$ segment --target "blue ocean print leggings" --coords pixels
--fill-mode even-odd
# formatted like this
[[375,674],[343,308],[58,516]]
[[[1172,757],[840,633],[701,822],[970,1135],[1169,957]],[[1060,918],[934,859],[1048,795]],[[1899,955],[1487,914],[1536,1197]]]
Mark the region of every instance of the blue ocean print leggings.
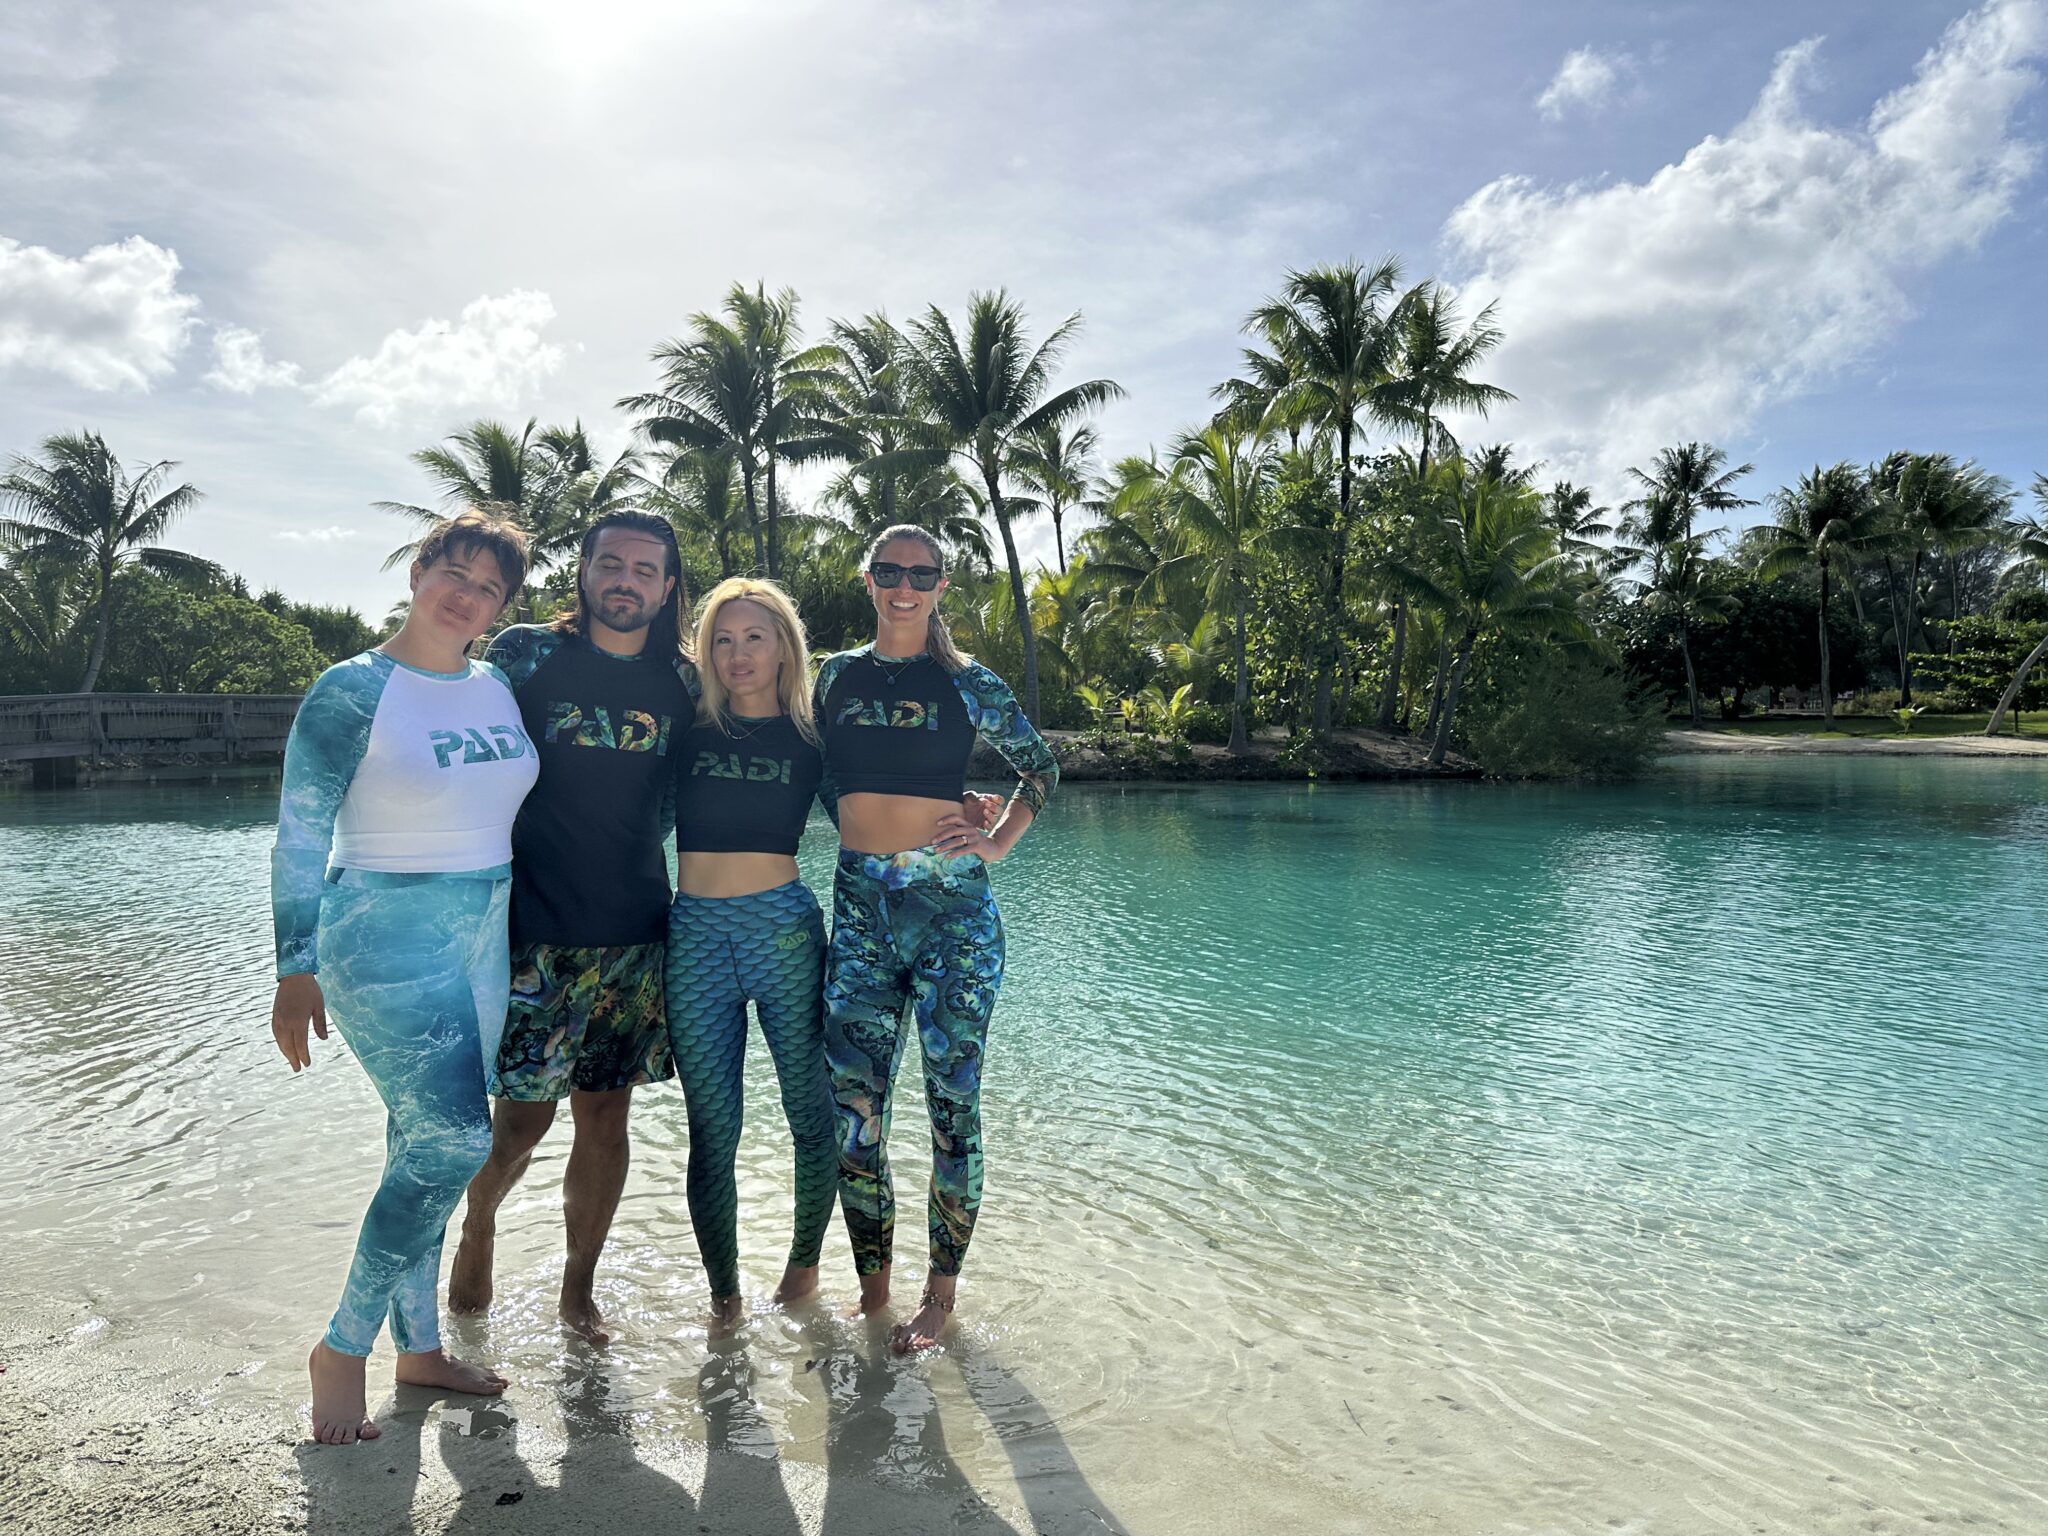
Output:
[[338,1353],[367,1356],[387,1315],[396,1349],[410,1354],[439,1348],[438,1280],[445,1224],[490,1150],[492,1132],[485,1064],[495,1061],[506,1016],[510,976],[507,923],[510,879],[343,870],[331,875],[321,898],[318,935],[319,979],[330,1016],[373,1083],[387,1110],[387,1154],[382,1179],[365,1216],[343,1296],[324,1339]]
[[838,1189],[831,1096],[824,1065],[821,986],[825,949],[823,919],[817,900],[800,880],[735,898],[701,898],[678,892],[671,907],[666,982],[670,1052],[686,1097],[689,1135],[686,1199],[712,1296],[723,1299],[739,1294],[736,1157],[742,1129],[747,1003],[752,1000],[774,1063],[794,1148],[795,1213],[789,1265],[816,1266]]
[[971,855],[945,855],[924,847],[885,857],[841,849],[835,885],[833,934],[827,960],[825,1046],[838,1118],[841,1201],[858,1273],[873,1275],[891,1262],[895,1201],[886,1148],[905,1005],[914,1010],[932,1129],[933,1169],[928,1208],[931,1272],[957,1276],[969,1245],[982,1196],[983,1168],[979,1090],[989,1022],[1004,970],[1004,931],[983,863]]

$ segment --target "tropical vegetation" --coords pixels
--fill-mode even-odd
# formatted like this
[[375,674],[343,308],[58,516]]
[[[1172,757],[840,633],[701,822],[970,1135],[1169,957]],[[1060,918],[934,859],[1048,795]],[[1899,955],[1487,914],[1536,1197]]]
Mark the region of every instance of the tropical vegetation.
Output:
[[[1118,383],[1070,370],[1082,317],[1038,327],[1008,292],[975,292],[957,312],[932,304],[900,324],[878,311],[807,330],[796,293],[740,283],[651,349],[646,387],[618,398],[617,451],[601,455],[583,424],[470,420],[412,455],[421,490],[374,504],[406,528],[391,563],[409,558],[420,529],[459,505],[490,504],[532,533],[535,567],[514,616],[548,614],[568,600],[581,530],[609,507],[653,510],[676,526],[690,594],[743,571],[772,573],[797,595],[820,646],[856,643],[870,626],[858,570],[875,533],[903,520],[933,529],[950,553],[946,611],[961,643],[1012,680],[1036,719],[1110,749],[1130,732],[1313,761],[1317,744],[1349,729],[1407,734],[1437,764],[1462,754],[1504,774],[1623,773],[1644,760],[1671,714],[1696,725],[1797,708],[1829,727],[1840,710],[1985,712],[1991,729],[2043,704],[2048,636],[2048,475],[2034,479],[2029,513],[2008,484],[1950,453],[1899,451],[1874,464],[1822,463],[1773,492],[1713,442],[1669,443],[1629,471],[1617,504],[1501,444],[1463,440],[1511,397],[1486,375],[1502,335],[1494,314],[1391,258],[1290,271],[1244,315],[1241,365],[1169,441],[1146,453],[1106,454]],[[168,462],[124,466],[90,433],[50,438],[0,477],[0,690],[289,690],[378,633],[354,612],[295,605],[163,542],[201,499]]]

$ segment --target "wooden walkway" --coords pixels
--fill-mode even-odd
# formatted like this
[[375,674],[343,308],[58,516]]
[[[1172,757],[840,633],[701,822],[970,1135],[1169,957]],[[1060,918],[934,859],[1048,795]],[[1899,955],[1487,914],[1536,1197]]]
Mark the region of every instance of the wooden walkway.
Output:
[[232,763],[250,755],[280,755],[302,698],[296,695],[63,694],[0,697],[0,762],[28,760],[39,764],[144,757],[187,763],[210,762]]

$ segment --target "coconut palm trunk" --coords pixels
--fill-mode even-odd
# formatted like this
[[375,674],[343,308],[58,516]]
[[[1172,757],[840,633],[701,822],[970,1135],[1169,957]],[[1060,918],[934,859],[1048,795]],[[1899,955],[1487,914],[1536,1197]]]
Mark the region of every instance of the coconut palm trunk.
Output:
[[984,460],[982,467],[991,511],[997,523],[1004,547],[1013,601],[1023,646],[1026,713],[1033,721],[1039,717],[1037,637],[1031,619],[1028,597],[1010,517],[999,488],[999,475],[994,465]]
[[1679,640],[1685,670],[1689,700],[1690,722],[1695,728],[1704,724],[1699,704],[1698,687],[1695,668],[1690,648],[1689,621],[1681,616]]
[[755,470],[750,460],[743,456],[740,463],[745,501],[754,550],[756,570],[767,571],[768,557],[759,510],[755,486]]
[[1332,543],[1332,560],[1325,600],[1325,634],[1323,638],[1323,654],[1317,675],[1312,712],[1312,730],[1320,734],[1331,729],[1333,693],[1342,645],[1345,577],[1348,560],[1348,535],[1353,479],[1351,457],[1353,423],[1348,413],[1341,415],[1338,425],[1340,468],[1339,503]]
[[111,562],[103,559],[98,568],[99,590],[94,635],[85,671],[77,691],[90,694],[94,689],[103,664],[112,629],[113,591],[114,568]]
[[1831,727],[1834,720],[1834,708],[1831,684],[1829,637],[1828,632],[1828,611],[1830,595],[1830,570],[1828,561],[1824,559],[1820,562],[1820,590],[1818,636],[1819,641],[1820,671],[1824,726]]
[[1440,640],[1438,659],[1431,691],[1431,699],[1423,734],[1433,738],[1441,716],[1451,656],[1451,648],[1447,637]]
[[2014,707],[2028,675],[2048,651],[2048,634],[2042,639],[2022,662],[2013,679],[2001,696],[1988,724],[1985,735],[1994,736],[1999,733],[2004,716]]
[[1447,753],[1455,711],[1461,696],[1477,634],[1476,629],[1469,627],[1460,642],[1444,700],[1444,708],[1437,724],[1436,735],[1427,761],[1433,766],[1441,766]]
[[1233,755],[1245,755],[1250,751],[1246,716],[1248,709],[1249,692],[1247,658],[1247,599],[1240,589],[1236,605],[1235,646],[1235,679],[1231,731],[1226,750]]

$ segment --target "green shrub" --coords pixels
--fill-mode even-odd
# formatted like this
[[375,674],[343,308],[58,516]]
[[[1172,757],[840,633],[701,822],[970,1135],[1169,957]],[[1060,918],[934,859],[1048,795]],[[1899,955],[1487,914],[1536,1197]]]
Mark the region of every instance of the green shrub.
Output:
[[1566,779],[1630,777],[1641,772],[1658,749],[1663,727],[1656,701],[1633,694],[1624,676],[1583,651],[1542,645],[1502,660],[1458,714],[1458,733],[1488,774],[1501,777]]
[[1185,737],[1189,742],[1212,745],[1225,745],[1229,740],[1231,715],[1228,707],[1208,704],[1194,705],[1185,715]]

